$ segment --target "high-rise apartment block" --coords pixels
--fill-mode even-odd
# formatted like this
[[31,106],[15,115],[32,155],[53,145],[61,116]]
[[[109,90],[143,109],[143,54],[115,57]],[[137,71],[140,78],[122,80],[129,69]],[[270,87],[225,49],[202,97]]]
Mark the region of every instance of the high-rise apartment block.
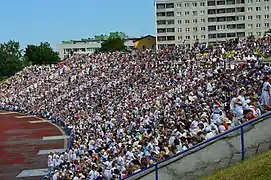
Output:
[[156,22],[156,35],[158,48],[165,46],[172,46],[185,43],[189,45],[193,44],[197,39],[201,42],[213,42],[224,41],[235,38],[240,37],[240,38],[251,35],[258,36],[263,36],[265,32],[271,28],[271,0],[156,0],[155,4]]

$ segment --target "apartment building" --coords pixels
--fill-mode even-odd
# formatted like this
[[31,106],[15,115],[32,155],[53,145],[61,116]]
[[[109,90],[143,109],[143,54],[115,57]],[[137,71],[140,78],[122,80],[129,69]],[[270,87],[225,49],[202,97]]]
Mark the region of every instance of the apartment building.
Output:
[[156,37],[158,48],[165,46],[173,46],[185,43],[189,46],[193,44],[197,39],[201,42],[220,42],[239,37],[243,37],[252,35],[257,36],[263,36],[265,32],[271,28],[271,0],[156,0],[155,4],[156,24]]

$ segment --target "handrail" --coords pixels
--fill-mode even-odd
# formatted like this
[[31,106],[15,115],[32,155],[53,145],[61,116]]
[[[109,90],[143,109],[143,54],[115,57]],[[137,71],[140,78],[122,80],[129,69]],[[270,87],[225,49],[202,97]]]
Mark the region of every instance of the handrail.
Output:
[[271,116],[271,112],[268,112],[258,117],[244,123],[237,126],[222,133],[221,133],[214,137],[197,144],[192,147],[173,155],[168,158],[158,162],[146,168],[136,172],[122,179],[123,178],[119,178],[122,180],[130,178],[136,175],[146,171],[150,169],[155,167],[156,172],[156,176],[158,176],[158,171],[157,173],[158,167],[158,165],[168,161],[172,159],[185,153],[195,149],[200,146],[204,145],[210,142],[218,139],[230,133],[238,130],[241,129],[241,143],[243,144],[242,147],[242,161],[244,158],[244,146],[243,128],[260,120],[269,116]]

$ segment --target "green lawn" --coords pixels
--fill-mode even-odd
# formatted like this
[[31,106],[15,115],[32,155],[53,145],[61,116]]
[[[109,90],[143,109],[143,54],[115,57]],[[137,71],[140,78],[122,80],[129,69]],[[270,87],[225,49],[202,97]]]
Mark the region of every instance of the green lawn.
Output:
[[271,180],[271,151],[268,151],[268,152],[258,155],[254,157],[241,162],[231,167],[227,168],[223,170],[220,170],[216,172],[212,175],[205,177],[202,178],[202,180]]

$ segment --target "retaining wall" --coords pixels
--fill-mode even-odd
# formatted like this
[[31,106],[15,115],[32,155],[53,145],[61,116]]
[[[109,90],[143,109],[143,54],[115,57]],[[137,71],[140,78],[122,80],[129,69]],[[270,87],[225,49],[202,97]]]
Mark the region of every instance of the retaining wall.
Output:
[[[217,139],[213,141],[202,145],[192,150],[175,157],[171,159],[158,164],[158,175],[159,179],[164,180],[199,179],[197,178],[201,176],[208,175],[217,170],[226,168],[237,163],[242,160],[241,135],[241,130],[239,129]],[[257,154],[259,154],[270,149],[271,135],[271,115],[270,115],[257,121],[244,127],[244,136],[245,158],[251,157]],[[156,176],[155,175],[155,166],[143,172],[141,172],[127,179],[130,179],[154,180]]]

